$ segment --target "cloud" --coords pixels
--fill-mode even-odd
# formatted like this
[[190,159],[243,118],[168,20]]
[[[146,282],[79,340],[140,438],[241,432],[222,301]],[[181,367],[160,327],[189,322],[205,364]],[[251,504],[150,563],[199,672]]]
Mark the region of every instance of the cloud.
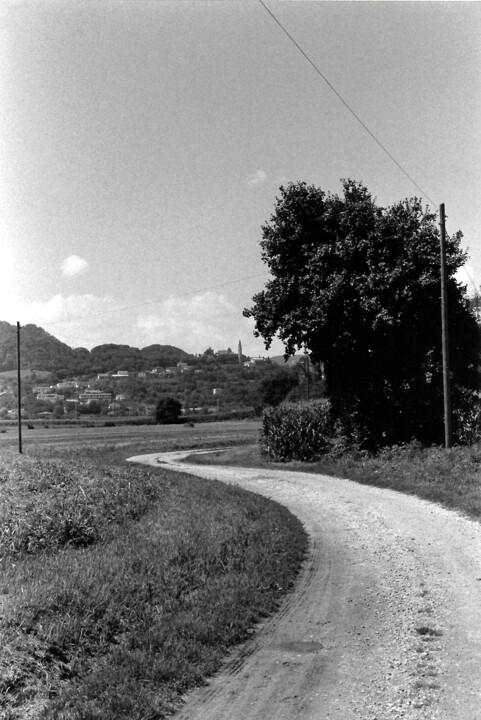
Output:
[[259,169],[249,180],[249,184],[254,186],[259,185],[267,181],[267,175],[264,170]]
[[270,350],[266,351],[262,340],[253,337],[254,323],[253,318],[243,318],[241,307],[231,302],[222,294],[210,291],[186,298],[171,297],[155,306],[155,311],[141,315],[138,310],[122,308],[122,303],[110,296],[101,296],[90,294],[55,295],[46,301],[36,301],[14,304],[8,317],[1,317],[9,322],[19,320],[22,326],[31,323],[41,327],[58,339],[72,347],[85,347],[90,349],[95,346],[108,343],[128,344],[137,348],[157,343],[173,345],[193,354],[204,352],[209,346],[216,350],[231,348],[236,353],[240,338],[244,354],[252,356],[283,355],[283,346],[275,339]]
[[171,344],[191,353],[201,353],[210,346],[215,350],[231,348],[235,353],[240,338],[244,353],[251,355],[266,355],[262,340],[253,337],[253,320],[242,317],[242,309],[229,302],[224,295],[210,291],[188,298],[170,298],[163,302],[155,313],[139,316],[137,320],[137,327],[142,333],[144,345],[153,344]]
[[62,262],[61,268],[63,275],[68,277],[72,277],[82,273],[88,268],[88,262],[84,259],[76,255],[71,255]]
[[45,301],[34,301],[23,305],[18,311],[18,316],[22,324],[32,323],[41,327],[58,339],[73,347],[81,346],[90,348],[96,345],[112,342],[125,343],[126,330],[124,314],[114,311],[118,304],[109,296],[98,296],[91,294],[74,294],[66,296],[58,294]]

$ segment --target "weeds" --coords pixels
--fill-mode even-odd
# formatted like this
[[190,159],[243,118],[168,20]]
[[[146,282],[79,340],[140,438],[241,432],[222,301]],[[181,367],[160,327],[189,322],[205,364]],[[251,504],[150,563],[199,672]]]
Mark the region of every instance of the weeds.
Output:
[[151,474],[130,469],[104,468],[100,479],[98,471],[93,464],[86,462],[79,464],[33,458],[20,458],[16,456],[0,463],[0,485],[2,496],[0,503],[0,559],[14,558],[22,554],[31,554],[68,545],[80,547],[89,545],[109,536],[114,526],[128,519],[139,519],[163,491],[162,483]]
[[[38,720],[132,720],[164,718],[178,706],[185,690],[201,683],[220,666],[227,647],[247,638],[253,623],[274,611],[293,582],[306,549],[306,536],[299,522],[287,510],[266,499],[214,481],[201,480],[159,469],[121,468],[118,447],[102,451],[110,466],[100,463],[101,450],[90,452],[83,462],[70,451],[68,459],[6,458],[1,468],[3,496],[2,517],[11,532],[2,534],[3,562],[0,633],[3,653],[0,662],[0,716],[15,720],[34,718]],[[69,534],[64,530],[69,519]]]

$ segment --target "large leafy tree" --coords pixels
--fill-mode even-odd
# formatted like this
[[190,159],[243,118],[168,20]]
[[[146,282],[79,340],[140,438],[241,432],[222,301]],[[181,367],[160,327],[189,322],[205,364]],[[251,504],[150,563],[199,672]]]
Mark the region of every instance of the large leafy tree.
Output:
[[[281,187],[274,214],[262,229],[262,256],[272,275],[264,290],[253,297],[253,307],[243,312],[256,320],[256,336],[262,336],[268,348],[276,335],[284,342],[287,356],[302,348],[309,352],[314,363],[323,363],[327,392],[335,416],[347,432],[354,433],[369,447],[417,438],[423,442],[442,442],[443,430],[439,233],[435,216],[417,199],[405,200],[387,208],[379,207],[363,184],[348,180],[343,182],[343,196],[328,193],[302,182]],[[467,258],[460,248],[461,232],[447,240],[447,265],[453,407],[458,410],[478,385],[479,332],[466,297],[466,289],[456,281],[455,274]]]
[[155,419],[158,424],[174,424],[178,422],[182,411],[182,405],[180,401],[173,397],[166,397],[160,399],[157,404],[155,410]]

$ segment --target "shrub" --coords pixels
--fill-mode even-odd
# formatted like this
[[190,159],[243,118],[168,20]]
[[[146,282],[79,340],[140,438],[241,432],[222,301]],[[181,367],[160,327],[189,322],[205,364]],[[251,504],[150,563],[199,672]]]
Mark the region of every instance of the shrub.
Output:
[[264,410],[261,437],[261,449],[263,454],[271,459],[284,462],[292,460],[313,461],[323,455],[331,449],[334,440],[335,428],[329,403],[323,400],[294,403],[285,402],[274,408]]
[[179,422],[182,409],[182,405],[176,398],[170,397],[160,399],[156,407],[155,414],[156,422],[160,424],[173,424]]
[[467,391],[462,394],[459,402],[458,402],[453,414],[454,440],[457,444],[464,445],[472,445],[481,439],[481,399],[477,393],[471,393]]

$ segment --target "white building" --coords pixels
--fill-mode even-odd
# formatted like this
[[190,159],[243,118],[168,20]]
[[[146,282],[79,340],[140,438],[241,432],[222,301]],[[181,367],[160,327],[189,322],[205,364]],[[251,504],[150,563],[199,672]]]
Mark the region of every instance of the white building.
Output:
[[80,402],[85,403],[96,401],[102,404],[106,403],[110,403],[112,399],[111,393],[104,392],[99,390],[85,390],[85,392],[80,394],[79,397]]

